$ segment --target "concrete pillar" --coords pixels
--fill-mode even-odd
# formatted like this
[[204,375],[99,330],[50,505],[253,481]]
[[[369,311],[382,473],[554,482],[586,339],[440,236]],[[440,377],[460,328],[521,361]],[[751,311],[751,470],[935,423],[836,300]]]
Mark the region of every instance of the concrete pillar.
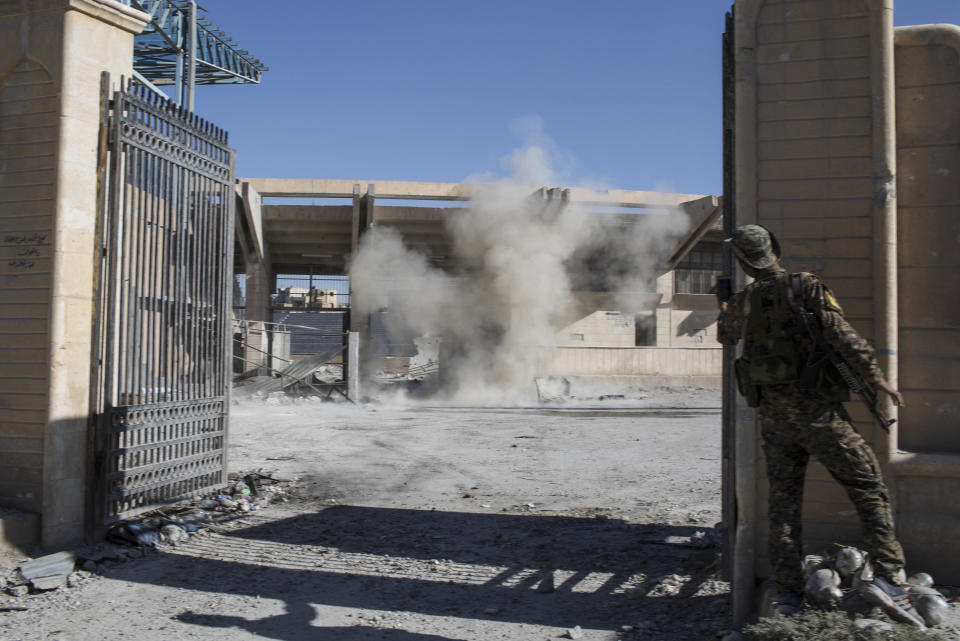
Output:
[[348,397],[356,403],[360,403],[360,376],[359,361],[360,335],[356,332],[350,332],[348,336],[347,363],[347,373]]
[[0,399],[0,455],[6,463],[0,470],[0,502],[41,514],[40,539],[46,549],[64,548],[82,541],[85,527],[88,425],[90,393],[96,235],[98,210],[97,191],[98,139],[101,114],[101,72],[108,71],[117,86],[121,75],[131,76],[133,36],[148,22],[148,16],[112,0],[21,0],[0,3],[0,124],[6,143],[0,152],[0,247],[4,253],[0,268],[0,322],[6,325],[0,348],[5,381]]
[[[877,343],[879,357],[891,380],[896,380],[896,310],[890,306],[896,295],[896,273],[891,267],[894,252],[895,158],[893,153],[892,34],[892,0],[778,2],[763,0],[737,0],[735,5],[736,89],[735,144],[736,223],[762,223],[776,233],[783,248],[785,266],[791,271],[811,271],[822,275],[837,295],[855,329]],[[758,432],[754,411],[739,403],[736,408],[736,467],[737,523],[733,581],[734,623],[742,623],[751,610],[756,579],[769,576],[765,465],[756,447]],[[811,550],[827,549],[835,542],[859,544],[860,528],[851,504],[819,463],[809,465],[804,500],[805,542]],[[876,446],[882,463],[888,462],[887,441],[877,433],[871,417],[857,404],[847,405],[861,433]]]

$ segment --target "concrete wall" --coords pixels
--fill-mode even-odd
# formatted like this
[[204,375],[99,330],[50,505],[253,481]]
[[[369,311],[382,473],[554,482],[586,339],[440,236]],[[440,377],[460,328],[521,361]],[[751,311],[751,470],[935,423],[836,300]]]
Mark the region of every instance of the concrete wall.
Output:
[[83,539],[86,495],[88,416],[89,412],[97,191],[97,158],[100,115],[100,72],[111,71],[115,80],[131,71],[133,33],[141,31],[147,16],[110,0],[16,0],[0,3],[0,147],[0,299],[6,303],[0,309],[0,365],[5,376],[0,391],[0,458],[13,464],[0,467],[0,502],[41,513],[41,542],[50,549],[73,544]]
[[[895,67],[891,0],[741,0],[736,3],[736,223],[760,222],[779,235],[788,269],[816,271],[826,278],[856,329],[873,341],[888,379],[905,391],[907,405],[889,437],[876,428],[859,404],[848,404],[858,429],[874,446],[892,491],[899,535],[907,551],[908,571],[929,570],[940,583],[960,581],[960,546],[954,534],[960,513],[951,497],[960,489],[960,465],[957,408],[960,304],[955,293],[960,285],[960,220],[957,216],[960,127],[960,41],[956,27],[912,28],[898,33]],[[735,616],[740,622],[751,607],[756,578],[767,576],[767,487],[753,411],[737,405],[736,485],[739,514],[734,579]],[[818,463],[810,465],[804,502],[805,540],[811,552],[835,542],[859,542],[859,528],[851,503]],[[884,413],[897,416],[887,403]]]
[[588,347],[558,347],[543,349],[538,362],[539,375],[566,375],[577,376],[590,375],[613,376],[651,376],[672,377],[678,380],[682,379],[691,384],[696,384],[696,377],[719,378],[722,351],[718,349],[641,347],[616,348]]
[[[895,383],[895,337],[896,309],[890,310],[889,269],[888,236],[895,193],[891,183],[895,166],[892,150],[892,3],[882,0],[740,0],[735,5],[736,87],[736,224],[759,222],[777,233],[783,247],[785,267],[793,271],[813,271],[822,275],[837,295],[855,329],[877,344],[887,376]],[[737,412],[736,479],[738,514],[734,585],[735,619],[742,621],[751,608],[756,577],[768,576],[765,462],[760,451],[754,413],[740,402]],[[835,541],[857,543],[860,537],[853,507],[818,462],[809,466],[804,504],[805,540],[809,550],[823,550]],[[886,461],[889,445],[859,408],[851,405],[857,427]]]
[[907,404],[900,412],[899,449],[909,452],[892,456],[900,534],[912,567],[929,569],[937,580],[960,581],[960,545],[956,538],[956,524],[960,522],[960,507],[955,498],[960,492],[960,295],[960,123],[960,28],[949,24],[898,28],[895,37],[897,154],[899,319],[900,386]]

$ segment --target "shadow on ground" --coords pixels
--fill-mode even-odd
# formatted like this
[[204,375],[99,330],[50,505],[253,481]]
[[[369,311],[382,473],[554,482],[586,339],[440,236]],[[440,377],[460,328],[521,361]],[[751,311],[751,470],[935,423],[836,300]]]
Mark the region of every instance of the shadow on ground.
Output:
[[[701,589],[715,571],[716,549],[693,549],[685,544],[701,528],[629,523],[613,519],[514,514],[489,514],[340,506],[265,522],[226,533],[195,538],[188,545],[111,571],[110,578],[208,592],[283,600],[286,614],[255,619],[229,614],[186,611],[176,617],[179,621],[200,626],[237,627],[266,638],[283,639],[326,638],[347,641],[376,638],[391,641],[424,641],[459,638],[384,629],[415,615],[491,620],[557,627],[609,628],[635,619],[689,621],[714,631],[722,626],[726,611],[717,607],[721,592]],[[369,610],[384,614],[384,624],[323,627],[315,608],[324,606]],[[684,578],[667,589],[662,579],[670,574]]]

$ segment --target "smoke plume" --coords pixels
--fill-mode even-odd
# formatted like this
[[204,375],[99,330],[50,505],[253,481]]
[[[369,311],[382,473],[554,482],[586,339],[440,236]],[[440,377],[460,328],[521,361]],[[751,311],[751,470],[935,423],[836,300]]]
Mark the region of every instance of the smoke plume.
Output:
[[[534,382],[541,358],[556,344],[555,333],[576,317],[575,290],[587,289],[617,292],[617,303],[623,312],[635,313],[655,288],[656,267],[676,239],[688,228],[687,215],[678,210],[636,214],[636,223],[625,226],[610,225],[613,219],[564,201],[556,191],[536,190],[538,185],[574,184],[566,174],[573,163],[557,151],[537,121],[528,124],[527,143],[504,158],[501,164],[508,176],[495,179],[488,176],[473,190],[469,206],[448,216],[446,224],[453,254],[445,269],[432,265],[427,256],[407,248],[396,230],[379,226],[366,233],[350,268],[353,313],[366,314],[388,308],[390,333],[441,338],[441,374],[450,400],[464,404],[507,405],[537,400]],[[596,202],[603,202],[603,192],[597,193]]]

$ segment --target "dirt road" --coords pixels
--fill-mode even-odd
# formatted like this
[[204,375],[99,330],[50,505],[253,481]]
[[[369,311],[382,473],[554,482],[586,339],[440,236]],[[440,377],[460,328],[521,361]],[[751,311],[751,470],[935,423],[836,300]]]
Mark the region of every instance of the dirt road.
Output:
[[717,580],[713,525],[720,520],[719,394],[705,391],[665,391],[592,407],[462,409],[418,406],[353,408],[343,405],[244,401],[232,407],[230,470],[270,469],[295,480],[295,499],[254,513],[222,530],[138,558],[101,564],[97,573],[80,575],[77,586],[15,601],[29,610],[0,614],[0,638],[32,640],[311,639],[338,641],[514,640],[712,639],[728,625],[728,585]]

